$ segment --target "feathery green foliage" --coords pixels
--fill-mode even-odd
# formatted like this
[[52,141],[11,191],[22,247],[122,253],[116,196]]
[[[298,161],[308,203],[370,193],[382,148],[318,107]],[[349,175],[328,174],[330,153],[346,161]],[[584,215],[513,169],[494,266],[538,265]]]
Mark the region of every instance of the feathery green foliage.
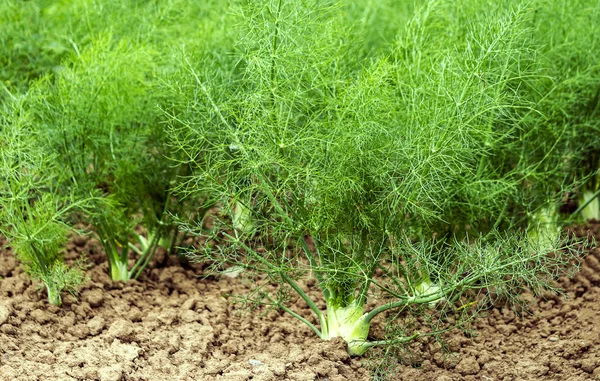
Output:
[[67,239],[67,233],[72,230],[67,219],[72,212],[85,206],[86,199],[73,201],[59,196],[55,187],[55,178],[47,176],[47,173],[58,173],[55,158],[37,146],[36,132],[32,127],[31,118],[23,106],[23,99],[14,97],[4,105],[0,117],[0,231],[8,240],[25,269],[33,279],[42,281],[46,287],[49,302],[56,305],[61,305],[61,292],[66,291],[74,294],[85,280],[81,264],[69,268],[63,263],[62,256]]
[[[59,257],[74,213],[90,224],[104,246],[113,280],[137,279],[161,245],[173,253],[186,232],[200,235],[205,245],[190,254],[221,269],[235,264],[262,278],[251,298],[293,314],[323,338],[344,337],[352,354],[361,354],[374,345],[404,343],[420,335],[437,335],[443,315],[455,312],[465,321],[490,298],[502,296],[514,301],[523,286],[536,291],[555,288],[552,282],[576,252],[561,236],[559,205],[577,192],[585,198],[579,209],[597,204],[600,72],[599,67],[600,6],[596,0],[413,1],[371,0],[282,1],[92,0],[22,2],[7,0],[0,5],[0,79],[3,152],[1,218],[19,256],[32,275],[46,283],[53,303],[62,289],[72,292],[83,278],[79,269],[67,269]],[[431,327],[416,327],[391,322],[386,340],[368,340],[370,322],[378,315],[400,316],[408,311],[427,315]],[[327,304],[324,312],[300,285],[315,280]],[[311,318],[289,309],[292,292],[304,300],[314,314]],[[204,228],[204,214],[214,205],[221,206],[210,231]],[[281,286],[271,293],[266,285],[274,281]],[[378,307],[367,310],[367,302],[374,299]]]
[[[29,96],[25,107],[31,115],[40,149],[57,161],[57,169],[47,174],[56,184],[55,192],[83,199],[92,194],[97,196],[83,214],[103,244],[109,261],[111,276],[115,281],[137,278],[160,246],[173,253],[181,238],[173,218],[202,219],[207,207],[200,198],[179,200],[173,196],[171,189],[188,169],[171,161],[172,154],[166,138],[165,112],[178,106],[178,97],[167,98],[165,88],[176,85],[177,64],[171,63],[180,48],[172,44],[199,46],[203,35],[219,28],[217,21],[207,22],[208,18],[218,14],[217,3],[199,5],[189,1],[178,0],[158,2],[114,1],[76,1],[67,3],[43,2],[25,12],[23,17],[35,18],[33,27],[42,30],[51,29],[53,34],[47,38],[60,41],[68,50],[51,71],[36,63],[23,78],[28,79]],[[15,47],[9,45],[7,56],[16,55]],[[145,232],[135,231],[136,226],[141,226]]]
[[[60,38],[62,28],[59,23],[53,23],[52,19],[44,17],[44,7],[45,1],[25,2],[14,0],[7,0],[0,3],[0,83],[12,91],[20,91],[25,90],[29,81],[57,69],[68,48]],[[3,91],[0,94],[0,100],[7,98],[7,93]]]
[[[189,184],[201,181],[221,198],[224,212],[215,242],[196,253],[199,259],[244,266],[254,273],[265,273],[282,285],[277,295],[258,291],[258,299],[289,312],[310,326],[323,339],[342,336],[355,355],[382,341],[367,341],[370,321],[384,311],[465,299],[476,290],[488,290],[514,298],[522,285],[537,290],[553,287],[551,281],[574,252],[566,249],[550,255],[562,245],[553,212],[565,191],[571,189],[559,147],[565,139],[564,129],[539,122],[546,116],[523,86],[542,80],[537,57],[541,42],[532,38],[535,7],[515,5],[511,1],[454,3],[430,0],[417,7],[406,26],[382,32],[352,7],[340,2],[243,2],[237,13],[242,35],[236,47],[237,60],[228,77],[190,69],[205,102],[196,101],[191,111],[174,119],[187,121],[174,128],[174,145],[181,148],[196,171]],[[297,282],[315,276],[328,309],[322,312]],[[285,303],[292,289],[310,306],[316,321],[299,315]],[[368,312],[364,309],[371,294],[392,300]],[[396,37],[368,50],[368,43],[376,34]],[[369,3],[368,13],[381,14],[395,5]],[[390,342],[405,342],[426,331],[396,337]],[[248,214],[249,228],[239,229],[240,215]]]
[[526,88],[529,94],[543,114],[538,123],[547,126],[545,133],[536,137],[538,142],[545,139],[545,134],[560,130],[564,135],[563,144],[557,148],[561,151],[561,157],[557,157],[555,165],[566,167],[568,175],[563,178],[564,183],[575,182],[579,187],[579,209],[585,219],[597,218],[600,211],[598,204],[598,183],[600,148],[600,64],[596,58],[600,54],[600,4],[592,0],[567,0],[555,2],[541,0],[533,3],[536,13],[532,22],[534,30],[533,37],[540,46],[539,68],[545,75],[530,83]]
[[[35,90],[46,95],[41,103],[34,106],[39,114],[39,122],[49,149],[57,153],[57,160],[65,170],[61,179],[62,191],[72,189],[79,194],[102,193],[110,202],[100,202],[88,215],[89,222],[93,225],[106,251],[110,266],[111,276],[114,280],[126,280],[138,277],[160,244],[171,250],[176,243],[177,229],[168,221],[170,212],[176,213],[177,208],[169,190],[180,168],[174,168],[168,162],[160,109],[161,93],[157,87],[154,72],[157,68],[153,51],[126,39],[115,40],[111,35],[101,35],[77,55],[53,81],[49,78],[38,83]],[[136,263],[130,270],[128,263],[130,249],[140,254]],[[148,232],[147,237],[135,233],[134,229],[140,223]]]

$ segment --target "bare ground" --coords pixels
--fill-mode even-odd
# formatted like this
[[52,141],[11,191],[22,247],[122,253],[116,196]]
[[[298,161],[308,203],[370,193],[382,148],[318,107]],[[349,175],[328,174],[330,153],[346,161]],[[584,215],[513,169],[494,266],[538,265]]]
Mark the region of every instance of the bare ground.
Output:
[[[48,305],[44,291],[30,281],[20,268],[9,249],[0,249],[0,380],[284,380],[359,381],[372,379],[367,360],[348,357],[342,340],[320,341],[311,330],[290,316],[263,308],[250,311],[233,302],[236,295],[248,292],[250,287],[239,278],[198,278],[203,273],[200,266],[182,267],[175,258],[158,256],[153,267],[137,281],[114,283],[108,278],[106,262],[96,240],[77,237],[69,245],[69,258],[86,252],[90,262],[88,274],[92,280],[83,288],[79,300],[67,295],[61,308]],[[412,344],[413,356],[399,363],[394,373],[388,376],[393,380],[581,380],[600,379],[600,249],[594,248],[585,258],[580,272],[574,278],[560,280],[566,295],[535,298],[529,294],[531,314],[521,317],[505,307],[490,308],[475,325],[477,335],[467,335],[457,331],[449,337],[450,355],[428,340]],[[591,227],[597,238],[599,224]]]

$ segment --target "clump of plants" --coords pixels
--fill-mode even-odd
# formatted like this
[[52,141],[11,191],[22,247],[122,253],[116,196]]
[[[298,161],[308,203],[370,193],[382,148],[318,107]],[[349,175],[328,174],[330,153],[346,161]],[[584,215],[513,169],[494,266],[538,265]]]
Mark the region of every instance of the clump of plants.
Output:
[[[80,52],[54,80],[39,81],[35,90],[44,95],[34,106],[47,148],[53,153],[63,169],[59,180],[60,192],[74,192],[79,198],[91,193],[103,199],[90,208],[84,218],[93,228],[106,252],[112,280],[124,281],[137,278],[160,246],[172,252],[180,240],[177,228],[170,219],[181,212],[184,204],[174,198],[170,190],[177,177],[186,168],[173,166],[169,161],[159,106],[162,96],[156,77],[160,69],[153,51],[128,39],[115,40],[109,33],[101,36]],[[142,226],[145,231],[136,231],[136,226]],[[136,254],[134,262],[130,263],[132,253]]]
[[[177,116],[173,135],[173,145],[187,153],[185,162],[195,169],[188,185],[200,181],[222,202],[215,233],[192,256],[215,263],[216,268],[239,266],[260,279],[250,299],[286,311],[309,326],[321,339],[344,338],[351,354],[360,355],[374,345],[406,342],[420,335],[436,335],[435,325],[411,331],[401,330],[386,340],[369,340],[369,326],[379,314],[437,305],[460,310],[502,296],[514,301],[523,286],[536,292],[553,288],[553,279],[564,270],[573,253],[559,233],[557,208],[563,193],[571,185],[559,183],[567,174],[566,166],[554,166],[560,158],[561,132],[543,136],[548,125],[538,125],[540,111],[520,86],[536,76],[536,43],[529,40],[534,10],[505,3],[469,2],[468,6],[431,1],[418,8],[405,28],[372,55],[361,42],[369,26],[364,19],[351,19],[341,2],[292,3],[275,1],[242,4],[238,11],[241,37],[235,49],[236,70],[215,73],[192,71],[200,98],[187,113]],[[323,311],[302,285],[314,279],[327,306]],[[310,318],[290,308],[291,294],[300,297],[314,314]],[[530,136],[545,144],[531,151]],[[377,308],[366,309],[370,298],[377,299]],[[267,286],[274,282],[280,285],[275,291]]]
[[[54,165],[36,173],[36,181],[48,185],[36,191],[43,195],[51,190],[54,198],[80,204],[86,199],[86,207],[75,212],[75,208],[57,209],[61,219],[56,219],[52,213],[40,214],[40,224],[60,222],[65,229],[76,220],[87,224],[99,239],[107,256],[111,279],[124,282],[139,277],[158,249],[173,254],[184,238],[173,220],[200,221],[209,206],[203,197],[181,199],[175,196],[172,190],[190,169],[185,165],[178,165],[173,161],[165,127],[166,114],[179,106],[178,97],[167,97],[166,89],[177,85],[177,65],[172,61],[180,47],[171,45],[196,41],[195,34],[204,31],[218,30],[218,20],[211,22],[209,16],[219,12],[216,3],[201,7],[182,0],[153,4],[140,4],[134,1],[107,1],[100,6],[83,0],[65,4],[42,2],[22,9],[14,25],[19,28],[18,20],[31,18],[36,21],[32,27],[53,32],[47,38],[62,47],[61,54],[51,59],[52,69],[32,61],[23,77],[12,75],[25,83],[18,90],[27,91],[20,106],[28,115],[30,135],[27,143]],[[22,42],[8,45],[7,60],[17,54],[18,47],[36,49],[36,41],[24,37]],[[16,123],[19,116],[5,113],[7,124]],[[13,227],[15,234],[24,234],[25,225]],[[13,1],[2,7],[18,7]],[[25,215],[24,221],[34,221]]]
[[0,114],[0,233],[6,237],[27,273],[36,281],[41,281],[46,288],[49,302],[55,305],[61,305],[61,293],[65,291],[75,295],[85,279],[82,260],[70,267],[63,262],[63,255],[69,232],[73,231],[69,217],[75,212],[83,210],[91,200],[87,198],[78,200],[58,195],[56,187],[56,178],[47,173],[59,173],[55,156],[51,156],[37,145],[37,133],[33,127],[32,119],[23,105],[23,99],[9,94],[11,98],[2,107]]

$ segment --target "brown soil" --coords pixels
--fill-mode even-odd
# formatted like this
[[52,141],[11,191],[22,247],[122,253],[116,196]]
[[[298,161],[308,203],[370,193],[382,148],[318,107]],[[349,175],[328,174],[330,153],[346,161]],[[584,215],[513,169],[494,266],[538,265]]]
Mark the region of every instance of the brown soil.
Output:
[[[311,330],[288,315],[259,308],[249,311],[234,303],[234,295],[246,293],[251,288],[238,278],[197,278],[202,272],[200,267],[183,267],[173,258],[156,258],[162,264],[146,272],[139,281],[115,284],[108,277],[106,264],[96,240],[78,237],[70,243],[69,257],[86,251],[91,264],[88,274],[92,280],[84,287],[78,300],[67,295],[61,308],[48,305],[44,292],[22,272],[9,249],[0,251],[0,380],[323,380],[371,380],[366,360],[348,357],[342,340],[320,341]],[[561,281],[567,297],[548,296],[536,299],[530,296],[531,314],[521,317],[505,307],[493,308],[474,325],[478,334],[469,336],[457,331],[449,339],[450,357],[436,345],[426,342],[414,344],[410,364],[399,364],[390,376],[394,380],[581,380],[600,379],[600,249],[595,248],[585,258],[581,271],[574,278]],[[598,224],[593,227],[597,236]]]

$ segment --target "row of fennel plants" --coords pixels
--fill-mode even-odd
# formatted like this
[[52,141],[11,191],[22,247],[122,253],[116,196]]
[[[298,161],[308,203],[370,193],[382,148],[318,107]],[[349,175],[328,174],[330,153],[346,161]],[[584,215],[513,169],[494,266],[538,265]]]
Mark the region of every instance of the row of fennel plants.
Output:
[[[570,1],[582,6],[567,16],[541,0],[524,7],[511,0],[495,2],[468,1],[458,5],[440,1],[417,2],[415,10],[390,2],[279,1],[231,2],[228,12],[207,12],[206,21],[197,20],[204,34],[188,39],[174,21],[181,17],[177,0],[156,9],[142,9],[138,15],[155,14],[155,25],[140,17],[130,33],[99,30],[73,43],[74,51],[58,70],[32,83],[24,97],[10,95],[2,114],[3,164],[1,213],[4,230],[29,272],[46,284],[50,301],[59,305],[61,289],[74,292],[84,278],[81,267],[67,268],[60,257],[69,230],[77,219],[90,225],[104,247],[113,281],[138,278],[157,250],[177,251],[184,234],[200,235],[205,245],[187,253],[193,258],[214,264],[214,269],[244,268],[249,279],[261,279],[249,299],[286,311],[309,326],[321,339],[344,338],[351,354],[360,355],[374,345],[406,342],[418,336],[435,335],[437,323],[416,329],[390,320],[395,336],[371,340],[368,333],[374,317],[415,309],[434,317],[434,308],[473,313],[493,297],[515,300],[523,286],[538,292],[555,287],[553,282],[576,252],[560,234],[558,206],[591,174],[578,172],[598,138],[593,97],[597,71],[590,60],[574,61],[571,55],[596,46],[592,33],[585,32],[584,45],[573,48],[564,34],[545,41],[546,18],[565,23],[573,18],[599,16],[583,6],[586,1]],[[214,204],[220,207],[210,232],[203,228],[204,213]],[[302,286],[313,279],[318,286],[325,308]],[[305,302],[313,316],[292,309],[293,294]],[[172,49],[162,38],[175,33],[186,49]],[[395,11],[405,15],[406,23],[388,19]],[[580,117],[579,108],[589,103],[589,112]],[[579,98],[567,97],[576,88]]]

